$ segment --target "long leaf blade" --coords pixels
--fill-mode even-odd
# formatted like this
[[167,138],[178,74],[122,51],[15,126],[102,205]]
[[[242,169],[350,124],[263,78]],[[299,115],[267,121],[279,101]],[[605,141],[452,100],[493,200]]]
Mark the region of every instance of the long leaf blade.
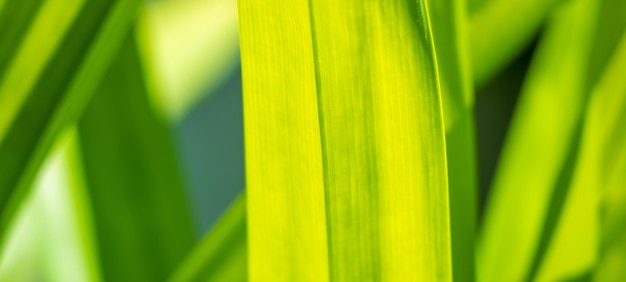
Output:
[[465,0],[449,0],[447,1],[432,1],[429,7],[432,20],[433,36],[437,57],[443,105],[444,121],[446,132],[446,142],[449,188],[453,277],[455,281],[475,281],[475,268],[474,249],[476,228],[477,198],[477,166],[473,107],[474,103],[474,96],[467,47],[467,33],[465,27]]
[[[244,98],[248,184],[248,216],[251,280],[337,280],[384,279],[451,280],[446,164],[440,99],[426,3],[419,1],[377,1],[364,3],[360,1],[319,1],[287,3],[280,1],[264,2],[240,1],[244,89]],[[313,225],[306,228],[307,236],[300,237],[305,219]],[[303,168],[302,161],[310,165]],[[299,74],[295,81],[290,77]],[[328,256],[325,252],[328,239]]]
[[104,280],[119,281],[156,281],[168,277],[194,243],[193,228],[182,179],[177,164],[176,156],[166,123],[156,113],[149,101],[138,51],[133,33],[127,33],[127,37],[111,67],[107,72],[79,124],[79,133],[86,178],[93,214]]
[[239,11],[243,85],[244,127],[245,138],[249,267],[249,280],[254,281],[328,281],[328,259],[325,216],[324,185],[319,127],[317,111],[315,71],[308,2],[275,0],[261,2],[242,0],[238,4]]

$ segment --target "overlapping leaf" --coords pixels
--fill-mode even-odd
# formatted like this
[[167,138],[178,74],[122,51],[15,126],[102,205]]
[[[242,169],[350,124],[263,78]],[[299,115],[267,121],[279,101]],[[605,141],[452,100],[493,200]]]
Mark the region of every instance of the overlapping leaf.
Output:
[[[620,94],[619,69],[621,54],[614,50],[619,50],[620,37],[626,27],[626,20],[620,12],[626,7],[624,1],[604,0],[599,3],[599,13],[594,36],[588,75],[588,84],[586,89],[592,96],[587,103],[587,111],[580,125],[581,136],[571,142],[580,142],[576,159],[567,158],[571,172],[568,187],[560,187],[568,190],[567,201],[563,203],[560,219],[551,226],[544,224],[544,229],[553,229],[550,244],[545,246],[545,256],[539,270],[539,261],[536,262],[538,274],[537,279],[552,280],[564,277],[589,276],[593,273],[593,268],[597,263],[598,255],[607,254],[606,239],[601,239],[599,217],[603,195],[607,189],[608,167],[614,166],[605,159],[599,157],[604,154],[614,155],[621,150],[619,145],[611,145],[605,141],[607,132],[613,131],[620,132],[619,126],[608,130],[601,128],[609,127],[618,120],[615,114],[607,115],[609,109],[613,109],[613,113],[618,112]],[[620,199],[605,194],[605,199]],[[615,220],[619,217],[607,216],[611,220]],[[604,246],[598,250],[601,241]],[[544,230],[544,235],[549,234]],[[608,233],[605,229],[602,233]]]
[[445,1],[431,1],[429,7],[432,21],[433,35],[437,57],[446,132],[446,145],[448,170],[452,252],[454,281],[473,281],[475,277],[474,249],[476,228],[477,194],[477,165],[473,114],[474,96],[467,49],[467,37],[465,25],[465,0],[447,0]]
[[[542,242],[552,236],[552,232],[544,233],[546,226],[552,228],[550,218],[559,215],[566,194],[556,188],[561,185],[560,175],[566,173],[573,160],[567,158],[568,152],[578,152],[576,137],[581,122],[589,86],[586,78],[591,50],[598,5],[596,1],[581,0],[564,3],[555,14],[535,56],[513,119],[502,154],[487,208],[484,225],[478,247],[479,276],[481,281],[522,280],[535,278],[544,255],[536,256],[537,252],[542,252]],[[579,246],[581,253],[589,254],[593,251]],[[589,263],[587,255],[583,255],[582,264]],[[593,248],[593,242],[589,242],[584,247]],[[557,207],[553,212],[549,206]]]
[[[40,13],[32,23],[25,21],[18,23],[30,26],[28,35],[21,36],[24,40],[18,51],[11,51],[15,55],[11,64],[3,74],[0,96],[3,118],[0,122],[0,176],[0,236],[2,236],[21,200],[31,187],[31,183],[58,132],[77,118],[103,74],[129,26],[138,1],[119,1],[97,0],[84,2],[60,1],[48,0],[40,8]],[[12,4],[6,2],[3,7],[8,7]]]

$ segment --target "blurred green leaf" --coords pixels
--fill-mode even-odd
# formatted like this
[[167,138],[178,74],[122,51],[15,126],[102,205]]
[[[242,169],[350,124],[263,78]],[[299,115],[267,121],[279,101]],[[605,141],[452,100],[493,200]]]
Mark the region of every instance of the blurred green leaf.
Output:
[[626,29],[626,17],[623,15],[626,10],[626,1],[620,0],[601,0],[599,15],[594,40],[594,50],[592,54],[589,73],[590,86],[595,86],[609,63]]
[[441,106],[427,8],[423,1],[311,1],[269,1],[261,2],[244,0],[239,3],[244,90],[250,279],[254,281],[305,281],[404,280],[408,279],[445,281],[451,279],[447,179]]
[[475,0],[470,1],[469,18],[470,47],[472,62],[472,71],[475,82],[478,87],[482,86],[512,62],[514,58],[530,44],[535,35],[539,30],[552,10],[556,7],[559,2],[568,2],[557,0]]
[[[25,40],[11,66],[3,77],[0,92],[2,118],[0,124],[0,179],[0,236],[4,236],[7,227],[22,199],[28,193],[32,181],[59,131],[76,120],[116,50],[134,14],[137,1],[117,1],[95,0],[86,2],[82,6],[77,2],[50,0],[45,3],[31,30]],[[39,39],[47,42],[41,45],[36,44]],[[65,25],[72,23],[65,32]]]
[[[553,0],[510,1],[506,0],[470,0],[468,7],[473,76],[478,87],[482,86],[512,62],[516,56],[527,47],[544,24],[552,11],[562,2],[567,1]],[[595,48],[590,65],[589,80],[593,86],[596,82],[626,24],[626,17],[623,16],[623,12],[626,8],[626,1],[620,0],[612,0],[610,1],[602,1],[598,27],[594,41],[599,48]]]
[[140,60],[133,33],[127,33],[126,39],[79,124],[79,134],[90,201],[93,210],[97,241],[104,281],[157,281],[168,277],[194,243],[193,228],[186,196],[169,130],[151,106],[146,89]]
[[[22,1],[9,1],[8,4],[4,5],[3,1],[0,1],[0,34],[3,36],[0,36],[0,78],[4,77],[12,57],[17,53],[19,47],[27,33],[28,28],[35,17],[41,5],[42,0],[24,0]],[[68,10],[72,11],[72,6],[68,5]],[[58,20],[63,21],[62,16]]]
[[61,134],[57,140],[38,176],[34,193],[38,200],[37,209],[42,219],[42,230],[45,235],[43,239],[45,246],[43,250],[45,261],[45,269],[40,275],[47,281],[101,281],[99,262],[95,241],[92,218],[92,214],[86,194],[86,187],[80,160],[76,128],[72,127]]
[[626,82],[623,78],[626,64],[626,32],[623,32],[620,45],[608,63],[606,72],[602,75],[596,88],[593,104],[593,109],[590,114],[595,121],[596,133],[599,139],[596,144],[597,151],[595,151],[597,157],[596,164],[602,164],[602,170],[597,175],[602,184],[602,235],[599,259],[594,276],[594,281],[620,281],[626,279],[626,271],[623,266],[626,261],[626,229],[624,225],[626,218],[626,166],[626,134],[623,127],[626,122]]
[[183,282],[188,281],[247,281],[247,254],[246,207],[245,194],[241,194],[231,205],[218,222],[198,245],[194,249],[177,270],[170,280]]
[[5,281],[99,281],[99,269],[90,219],[91,211],[85,204],[84,185],[81,180],[82,173],[77,160],[76,131],[72,128],[63,132],[56,140],[33,184],[33,190],[23,202],[9,230],[7,247],[3,251],[2,265],[0,267],[0,280]]
[[584,150],[583,137],[583,116],[582,113],[575,125],[575,130],[571,138],[562,166],[552,190],[536,244],[530,268],[526,275],[526,280],[554,281],[561,280],[566,277],[571,277],[587,271],[595,259],[595,249],[597,242],[597,226],[594,214],[597,206],[597,196],[595,183],[585,183],[590,185],[579,185],[580,181],[576,183],[581,166],[585,161],[586,156],[580,151]]
[[[565,3],[555,12],[535,55],[510,127],[497,170],[487,208],[482,231],[478,244],[478,272],[481,281],[521,281],[533,272],[533,259],[541,240],[541,235],[555,188],[559,185],[559,177],[567,167],[567,153],[576,145],[574,141],[588,95],[588,82],[586,78],[592,47],[593,35],[599,3],[594,0],[577,0]],[[593,256],[593,241],[581,246],[576,251],[580,255],[567,258],[571,270],[581,267],[587,267]]]
[[[611,104],[620,105],[619,98],[623,91],[618,88],[623,87],[619,77],[621,73],[620,65],[623,61],[618,54],[613,54],[619,44],[619,39],[626,26],[626,20],[621,12],[626,6],[624,1],[604,0],[599,3],[599,14],[593,41],[593,49],[588,74],[588,84],[586,90],[594,93],[587,106],[579,156],[569,188],[569,198],[563,207],[561,219],[551,227],[554,231],[551,245],[545,249],[545,259],[537,278],[548,281],[576,273],[590,273],[597,262],[598,256],[608,252],[611,248],[603,247],[598,251],[600,223],[598,213],[602,192],[607,190],[608,168],[613,165],[608,161],[599,157],[606,150],[612,155],[619,154],[621,145],[610,145],[605,142],[607,132],[604,128],[618,121],[616,113],[620,110]],[[611,219],[619,225],[623,224],[623,219]],[[610,131],[621,132],[620,126],[615,126]],[[607,234],[603,234],[602,244],[606,246]],[[544,229],[549,229],[550,222],[544,224]],[[619,199],[619,197],[605,196],[607,198]],[[610,115],[608,109],[614,112]]]
[[474,102],[474,96],[467,47],[467,40],[465,4],[464,0],[429,1],[429,9],[432,21],[433,37],[435,45],[443,104],[444,122],[446,130],[446,147],[448,172],[451,231],[452,261],[453,277],[455,281],[475,281],[474,249],[476,228],[477,196],[477,167],[473,108]]
[[[40,201],[38,197],[32,197],[25,198],[22,205],[15,215],[15,218],[8,227],[6,231],[5,245],[0,256],[0,280],[5,281],[35,281],[42,276],[42,271],[37,271],[43,268],[44,262],[41,255],[41,251],[44,246],[42,227],[42,219],[36,204]],[[40,193],[32,193],[37,196]]]

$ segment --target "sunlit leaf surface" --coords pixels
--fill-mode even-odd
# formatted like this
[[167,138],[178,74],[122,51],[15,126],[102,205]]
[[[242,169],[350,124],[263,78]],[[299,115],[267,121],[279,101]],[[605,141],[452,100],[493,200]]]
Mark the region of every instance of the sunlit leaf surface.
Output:
[[260,3],[244,0],[239,3],[243,68],[246,144],[250,279],[254,281],[324,281],[350,281],[366,279],[400,281],[408,279],[445,281],[451,279],[451,273],[446,164],[441,107],[427,8],[425,2],[384,1],[328,1],[298,2],[274,1]]
[[308,281],[328,281],[328,260],[323,167],[317,102],[315,68],[309,10],[307,1],[275,1],[239,1],[239,13],[244,86],[244,113],[246,163],[249,277],[253,281],[287,281],[291,280]]

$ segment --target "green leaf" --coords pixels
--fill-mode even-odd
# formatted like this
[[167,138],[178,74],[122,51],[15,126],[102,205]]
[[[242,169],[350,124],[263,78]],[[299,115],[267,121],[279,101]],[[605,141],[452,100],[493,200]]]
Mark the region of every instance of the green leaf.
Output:
[[594,276],[595,281],[620,281],[626,279],[626,272],[623,266],[623,262],[626,258],[626,229],[623,224],[626,219],[626,195],[623,188],[626,184],[626,149],[623,145],[626,141],[626,135],[622,127],[626,121],[626,82],[623,78],[626,64],[626,33],[623,32],[619,46],[608,63],[606,72],[601,77],[595,93],[593,104],[593,110],[590,114],[594,119],[596,132],[599,137],[596,146],[600,151],[595,151],[597,158],[596,162],[602,163],[601,172],[598,172],[597,178],[602,181],[602,234],[599,258]]
[[451,279],[447,181],[444,134],[436,68],[426,4],[422,1],[266,1],[262,2],[242,0],[239,4],[244,90],[250,279],[254,281],[309,281],[402,280],[446,281]]
[[[42,226],[42,219],[36,205],[40,201],[38,197],[32,197],[25,198],[22,205],[15,215],[15,218],[8,227],[6,231],[5,245],[0,256],[0,280],[5,281],[36,281],[40,274],[32,270],[43,268],[44,263],[41,254],[41,250],[44,245]],[[36,195],[39,193],[32,193]]]
[[[28,18],[28,22],[17,20],[17,24],[24,24],[23,33],[15,38],[9,37],[5,40],[6,46],[15,48],[5,50],[8,55],[12,54],[12,58],[6,58],[3,70],[2,84],[0,84],[0,104],[3,109],[0,113],[0,138],[4,136],[19,112],[28,94],[33,87],[47,62],[55,52],[82,6],[81,1],[68,1],[64,3],[60,1],[46,1],[41,5],[33,8],[32,15]],[[29,1],[22,5],[16,5],[22,9],[28,7]],[[10,36],[12,30],[8,30]]]
[[157,281],[168,276],[183,258],[194,242],[193,229],[189,209],[170,134],[165,122],[151,107],[146,90],[140,61],[133,33],[127,33],[126,39],[79,124],[79,133],[86,178],[92,208],[103,277],[108,281]]
[[476,228],[477,196],[477,166],[474,123],[474,96],[467,50],[467,33],[465,29],[465,0],[447,0],[445,1],[431,1],[429,8],[432,21],[433,35],[436,50],[443,105],[444,119],[446,130],[446,144],[449,186],[452,255],[453,277],[455,281],[474,281],[475,277],[474,249]]
[[626,30],[626,18],[623,11],[626,11],[626,1],[620,0],[601,0],[599,15],[594,40],[594,49],[590,66],[589,75],[591,86],[595,86],[599,82],[600,76],[604,74],[604,70],[615,52],[623,35]]
[[529,0],[521,1],[499,0],[470,0],[469,18],[470,46],[472,62],[472,72],[477,86],[482,86],[514,60],[517,55],[530,43],[554,7],[560,2],[568,2],[557,0]]
[[304,1],[257,1],[241,0],[238,5],[239,10],[244,102],[244,110],[246,166],[249,272],[249,281],[324,281],[328,279],[328,259],[324,183],[317,102],[315,68],[308,2]]
[[[23,40],[31,23],[36,16],[42,0],[25,0],[23,1],[9,1],[6,5],[0,4],[0,34],[3,36],[0,36],[0,78],[4,76],[11,61],[11,59],[16,53],[20,44]],[[68,10],[72,11],[72,6],[68,5]],[[60,17],[59,20],[62,22],[64,18]]]
[[[619,88],[623,87],[620,64],[624,62],[619,53],[613,54],[619,44],[620,35],[624,34],[626,22],[621,12],[625,7],[623,1],[605,0],[599,2],[599,14],[593,41],[593,49],[588,74],[588,88],[593,94],[588,104],[584,124],[578,160],[571,179],[569,195],[561,213],[561,218],[556,226],[552,226],[553,232],[550,247],[540,248],[536,256],[544,251],[545,255],[537,279],[544,281],[551,281],[567,276],[573,276],[592,272],[592,268],[598,263],[598,256],[611,252],[612,248],[607,243],[610,231],[605,225],[601,240],[599,232],[601,224],[597,215],[600,207],[600,201],[603,194],[605,199],[621,199],[616,195],[608,195],[607,190],[610,168],[613,164],[600,156],[604,154],[611,156],[620,155],[622,140],[614,144],[606,143],[607,134],[611,132],[623,132],[619,126],[614,125],[618,120],[620,98],[624,91]],[[605,221],[621,226],[623,219],[606,216]],[[605,212],[612,209],[610,204],[604,206]],[[598,251],[599,239],[604,246]],[[548,222],[544,229],[544,236],[549,226]],[[565,161],[571,167],[573,162]],[[536,259],[534,265],[539,266]]]
[[[33,184],[33,191],[24,200],[9,229],[7,247],[3,251],[0,269],[0,281],[36,281],[40,280],[53,281],[100,281],[99,269],[90,219],[91,213],[86,201],[81,169],[78,162],[76,138],[76,131],[74,127],[63,131],[56,140]],[[63,259],[58,259],[61,253]]]
[[584,151],[587,140],[583,140],[583,113],[575,124],[575,131],[572,136],[561,169],[553,186],[534,252],[533,259],[525,280],[555,281],[574,276],[587,270],[593,264],[598,230],[594,214],[597,206],[596,195],[597,183],[583,182],[580,178],[581,171],[588,157]]
[[[25,39],[24,43],[2,80],[0,93],[2,118],[0,124],[0,176],[0,236],[4,236],[5,230],[24,196],[28,193],[33,179],[58,133],[70,123],[76,120],[112,57],[129,25],[138,1],[115,1],[95,0],[84,3],[57,0],[46,2],[27,37],[32,36],[32,39]],[[51,41],[40,46],[36,44],[39,40],[47,41]],[[48,28],[55,32],[47,33]],[[66,30],[65,25],[72,23]],[[78,11],[75,17],[72,11]]]
[[[566,1],[554,0],[511,1],[507,0],[469,0],[469,8],[468,6],[472,64],[473,76],[478,87],[482,86],[506,67],[529,45],[555,7]],[[598,27],[594,41],[596,46],[590,66],[589,79],[591,85],[595,84],[626,24],[626,17],[623,16],[623,12],[626,8],[626,2],[621,0],[613,0],[609,1],[602,1]]]
[[[533,263],[549,208],[555,189],[559,184],[559,177],[566,169],[568,152],[572,146],[576,146],[575,137],[580,124],[588,94],[588,82],[586,78],[592,46],[592,42],[599,2],[591,0],[577,0],[563,4],[555,13],[533,59],[502,153],[487,208],[482,231],[478,244],[478,272],[481,281],[522,281],[532,273]],[[569,262],[574,268],[586,262],[573,256]],[[587,245],[579,251],[586,254]],[[586,260],[590,256],[582,255]]]
[[[42,250],[45,260],[45,268],[40,275],[50,281],[101,281],[98,253],[96,248],[91,207],[86,196],[86,188],[78,150],[78,135],[75,127],[71,127],[60,134],[44,165],[39,173],[33,193],[38,202],[34,206],[42,220],[41,226],[46,235],[42,240],[46,246]],[[58,259],[60,253],[64,254],[62,260]]]
[[235,200],[217,223],[194,250],[188,256],[171,278],[170,281],[229,281],[233,282],[240,281],[247,281],[247,253],[246,208],[245,193]]

